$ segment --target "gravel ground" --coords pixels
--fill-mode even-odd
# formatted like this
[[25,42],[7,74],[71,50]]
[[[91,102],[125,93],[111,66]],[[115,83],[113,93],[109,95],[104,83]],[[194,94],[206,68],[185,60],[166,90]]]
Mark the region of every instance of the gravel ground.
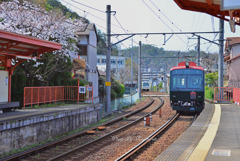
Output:
[[[162,117],[159,117],[159,112],[156,112],[153,116],[152,114],[152,119],[151,126],[149,127],[144,127],[144,125],[143,121],[137,124],[133,127],[122,132],[117,135],[116,135],[111,138],[112,140],[111,144],[108,145],[91,155],[84,159],[85,161],[94,160],[114,160],[116,159],[125,153],[139,143],[149,135],[164,124],[165,122],[175,114],[175,110],[173,112],[169,105],[169,98],[164,98],[165,102],[164,106],[162,108]],[[169,134],[170,137],[174,134]],[[159,99],[157,98],[153,98],[157,100]],[[178,131],[177,128],[176,131]],[[81,159],[83,158],[78,158]]]
[[143,152],[135,158],[134,159],[134,160],[139,161],[151,161],[158,157],[161,153],[177,139],[190,125],[192,120],[192,117],[188,116],[180,116],[180,117],[170,129],[163,135],[153,143],[147,148],[145,148]]

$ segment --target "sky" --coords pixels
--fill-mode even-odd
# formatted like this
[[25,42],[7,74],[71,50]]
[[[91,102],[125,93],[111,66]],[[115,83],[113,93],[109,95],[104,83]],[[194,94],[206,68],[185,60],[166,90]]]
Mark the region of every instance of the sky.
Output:
[[[77,12],[81,16],[87,18],[91,23],[95,23],[96,27],[106,34],[106,6],[111,4],[111,10],[117,12],[111,16],[111,34],[138,33],[157,33],[188,32],[208,32],[219,31],[219,19],[204,13],[183,10],[172,0],[86,0],[60,0],[61,3],[73,11]],[[133,46],[138,46],[140,40],[144,44],[150,44],[160,48],[164,48],[164,50],[187,51],[196,49],[197,41],[196,37],[192,37],[192,35],[174,35],[164,44],[164,35],[150,35],[134,36],[133,39],[129,39],[123,42],[119,47],[122,49],[131,47],[133,41]],[[219,49],[217,45],[213,44],[201,39],[200,45],[200,50],[209,53],[218,53]],[[229,22],[225,21],[224,24],[225,31],[224,32],[224,38],[229,37],[238,37],[240,32],[240,27],[236,25],[236,32],[232,33],[230,30]],[[201,34],[201,36],[210,40],[219,40],[219,34]],[[112,36],[111,39],[112,43],[118,42],[128,36]],[[170,35],[166,35],[167,40]]]

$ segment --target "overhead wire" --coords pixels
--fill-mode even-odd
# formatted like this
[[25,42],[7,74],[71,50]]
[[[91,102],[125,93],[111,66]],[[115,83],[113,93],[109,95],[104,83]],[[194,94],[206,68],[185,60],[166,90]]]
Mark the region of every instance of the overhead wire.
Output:
[[[173,32],[175,31],[167,24],[167,23],[163,21],[161,17],[157,15],[155,11],[143,0],[142,1],[151,11],[152,12],[153,12],[155,16],[157,16],[162,23],[166,26],[169,27],[167,28]],[[183,43],[187,45],[187,44],[180,36],[176,35],[179,39],[181,39]]]
[[177,26],[172,22],[174,21],[172,21],[161,11],[159,7],[157,7],[155,3],[152,2],[152,0],[149,0],[152,4],[164,17],[174,26],[180,31],[182,32],[182,30]]
[[204,17],[199,29],[200,31],[202,29],[206,16],[206,14],[204,14]]
[[106,13],[106,12],[98,9],[84,4],[74,0],[70,0],[76,3],[86,7],[97,11],[102,13]]
[[[159,7],[151,0],[149,0],[152,4],[165,18],[175,27],[181,32],[183,31],[169,18],[168,17],[167,15],[163,13]],[[188,48],[189,43],[189,38],[188,40],[186,44],[187,45],[186,48]],[[185,35],[188,39],[189,37],[189,36],[185,34]]]
[[[213,15],[212,17],[211,15],[211,18],[212,28],[215,33],[214,19]],[[208,52],[212,44],[212,42],[211,42],[206,51],[204,52],[207,53]],[[216,41],[215,40],[217,36],[218,34],[218,33],[216,33],[212,41]]]
[[[103,21],[105,22],[107,21],[97,16],[95,16],[95,15],[88,12],[78,7],[71,4],[68,5],[72,5],[70,6],[74,7],[82,11],[84,11],[84,12],[89,14],[90,15]],[[127,33],[125,29],[123,27],[119,21],[116,17],[114,14],[114,16],[115,18],[119,25],[119,26],[115,24],[112,23],[110,24],[114,26],[122,29]],[[106,30],[106,28],[96,23],[94,23],[95,25]],[[122,42],[121,44],[126,48],[127,48],[126,45],[125,46]],[[68,3],[64,0],[60,0],[62,1],[66,3]],[[117,34],[116,32],[112,31],[112,33]],[[119,38],[116,39],[119,41]]]
[[[69,3],[69,5],[71,5],[71,6],[84,12],[84,13],[88,13],[87,14],[92,16],[102,21],[106,22],[106,20],[99,17],[89,12],[87,12],[87,11],[80,8],[76,6]],[[112,25],[116,27],[121,28],[121,27],[115,24],[111,23]],[[66,0],[60,0],[66,3],[67,3],[69,2],[64,1]]]

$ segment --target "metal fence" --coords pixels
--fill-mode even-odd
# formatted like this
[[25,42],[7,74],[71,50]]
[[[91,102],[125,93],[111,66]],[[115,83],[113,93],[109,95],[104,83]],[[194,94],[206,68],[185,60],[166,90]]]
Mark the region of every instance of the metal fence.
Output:
[[234,92],[234,88],[230,87],[215,87],[214,90],[214,102],[232,102],[233,100],[234,95],[235,97],[233,90]]
[[[23,106],[25,107],[27,105],[31,105],[31,107],[36,104],[39,106],[40,104],[51,103],[55,103],[59,101],[77,101],[75,102],[83,101],[87,103],[93,103],[93,87],[91,86],[85,86],[77,88],[79,87],[77,86],[48,86],[46,87],[25,87],[24,90]],[[82,92],[81,89],[84,89]]]
[[[125,107],[133,104],[139,99],[139,95],[137,92],[136,94],[129,96],[117,99],[113,101],[111,101],[111,110],[112,112],[123,109]],[[103,104],[101,113],[101,115],[104,116],[108,114],[106,110],[104,109],[106,109],[106,105],[104,101]]]

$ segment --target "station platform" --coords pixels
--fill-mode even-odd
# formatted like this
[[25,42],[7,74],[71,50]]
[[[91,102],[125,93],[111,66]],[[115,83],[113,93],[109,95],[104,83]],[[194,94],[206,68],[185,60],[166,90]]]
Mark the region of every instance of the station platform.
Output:
[[200,160],[211,161],[224,161],[228,160],[235,161],[240,161],[240,106],[233,104],[206,104],[206,107],[196,120],[179,138],[160,155],[154,161],[176,161],[196,161]]
[[93,104],[88,104],[82,103],[84,104],[72,104],[61,106],[46,107],[36,108],[16,109],[15,111],[11,111],[4,113],[0,113],[0,123],[3,122],[7,121],[11,121],[18,120],[24,118],[24,119],[34,117],[56,113],[67,111],[75,110],[80,109],[81,109],[94,106]]
[[19,149],[35,145],[67,134],[73,131],[81,128],[86,127],[97,122],[100,118],[100,114],[102,106],[101,104],[91,104],[81,103],[79,104],[72,104],[60,106],[52,107],[46,107],[27,109],[17,109],[17,110],[4,113],[0,113],[0,155]]

